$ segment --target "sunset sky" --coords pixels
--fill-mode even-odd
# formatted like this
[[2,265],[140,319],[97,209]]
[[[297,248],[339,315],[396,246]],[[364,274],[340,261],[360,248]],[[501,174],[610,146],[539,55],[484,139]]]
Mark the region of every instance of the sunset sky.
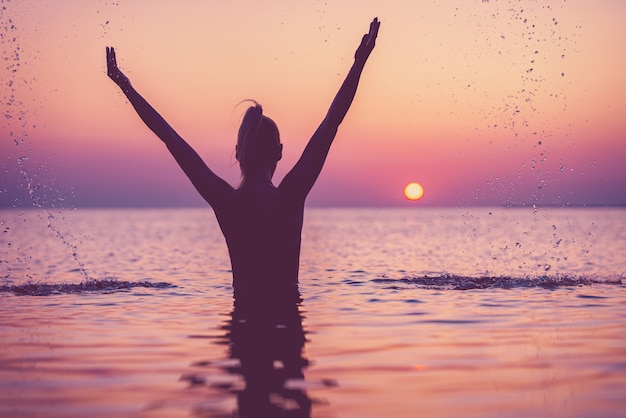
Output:
[[[204,204],[162,144],[143,124],[121,92],[106,76],[105,46],[115,46],[119,65],[137,89],[200,154],[215,172],[236,186],[240,176],[233,152],[239,121],[246,107],[237,104],[248,97],[259,101],[280,128],[285,153],[275,177],[277,183],[293,164],[323,117],[352,62],[353,53],[373,16],[382,21],[377,45],[365,69],[354,103],[338,134],[321,176],[307,201],[314,206],[563,205],[626,204],[626,31],[623,25],[626,1],[549,0],[305,1],[87,1],[3,0],[0,5],[2,112],[0,123],[0,207],[30,206],[29,187],[37,204],[75,206],[187,206]],[[401,193],[410,181],[420,182],[426,191],[423,200],[409,203]]]

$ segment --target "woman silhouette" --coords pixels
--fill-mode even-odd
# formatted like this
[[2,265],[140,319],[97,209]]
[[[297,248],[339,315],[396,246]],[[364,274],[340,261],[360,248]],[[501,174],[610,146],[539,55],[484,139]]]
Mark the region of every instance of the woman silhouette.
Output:
[[238,188],[234,188],[210,170],[200,157],[132,86],[128,78],[118,69],[114,49],[107,47],[107,74],[122,90],[145,124],[162,140],[199,193],[213,209],[227,244],[231,261],[235,298],[248,294],[258,298],[260,292],[271,294],[287,291],[297,293],[299,259],[305,199],[319,175],[335,135],[353,100],[363,68],[374,47],[380,23],[375,17],[356,51],[354,62],[330,107],[326,116],[309,141],[298,161],[277,187],[271,182],[277,163],[282,158],[282,146],[277,125],[269,118],[263,115],[262,107],[256,103],[247,109],[240,126],[236,148],[236,157],[241,167],[242,181]]

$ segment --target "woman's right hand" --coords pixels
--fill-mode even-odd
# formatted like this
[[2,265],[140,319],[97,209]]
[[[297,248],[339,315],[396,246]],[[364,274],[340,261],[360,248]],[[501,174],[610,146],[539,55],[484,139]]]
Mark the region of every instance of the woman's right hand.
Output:
[[107,70],[107,74],[120,88],[124,89],[130,86],[130,82],[128,78],[120,71],[117,65],[115,51],[113,47],[106,47]]

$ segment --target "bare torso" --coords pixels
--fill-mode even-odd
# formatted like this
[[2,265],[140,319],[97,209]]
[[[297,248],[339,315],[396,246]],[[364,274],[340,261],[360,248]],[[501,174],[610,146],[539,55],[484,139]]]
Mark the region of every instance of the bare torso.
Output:
[[236,291],[282,290],[297,286],[302,224],[303,220],[304,200],[287,194],[269,183],[245,184],[230,193],[214,208],[218,222],[226,240],[230,256],[233,275],[233,285]]

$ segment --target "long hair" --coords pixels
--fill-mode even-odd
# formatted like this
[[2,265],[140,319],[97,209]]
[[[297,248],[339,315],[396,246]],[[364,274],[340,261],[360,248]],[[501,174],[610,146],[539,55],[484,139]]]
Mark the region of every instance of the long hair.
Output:
[[263,115],[263,110],[261,105],[253,100],[248,100],[254,104],[248,108],[243,117],[239,130],[236,151],[236,158],[239,162],[240,167],[243,179],[250,175],[261,168],[270,166],[275,163],[281,158],[280,137],[278,128],[274,121],[268,117]]

